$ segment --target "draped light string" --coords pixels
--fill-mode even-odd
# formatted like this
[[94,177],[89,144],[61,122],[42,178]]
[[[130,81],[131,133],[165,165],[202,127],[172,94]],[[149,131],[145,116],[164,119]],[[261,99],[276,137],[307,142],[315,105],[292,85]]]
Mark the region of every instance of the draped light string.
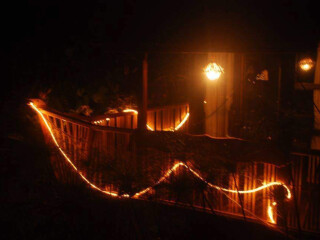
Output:
[[138,114],[138,111],[133,109],[126,109],[122,111],[126,113],[129,112],[133,112],[134,114]]
[[270,222],[274,224],[276,223],[275,219],[274,219],[272,206],[268,206],[268,214]]
[[[287,192],[286,198],[291,199],[291,192],[289,188],[284,184],[280,182],[272,182],[268,183],[256,188],[248,190],[238,190],[240,191],[225,188],[212,184],[204,179],[201,175],[191,168],[186,164],[182,162],[178,162],[171,168],[152,186],[146,188],[134,194],[131,198],[138,198],[143,195],[152,190],[156,186],[164,181],[179,168],[183,167],[190,171],[193,175],[205,183],[211,188],[213,188],[223,192],[227,192],[243,194],[254,193],[269,187],[276,186],[281,186],[285,188]],[[86,183],[94,189],[99,191],[109,196],[114,197],[120,198],[122,197],[126,198],[130,198],[130,195],[128,194],[119,195],[117,192],[107,191],[100,188],[88,180],[74,164],[60,146],[56,139],[50,126],[47,120],[44,116],[42,112],[31,102],[29,104],[40,116],[48,130],[54,143],[62,155],[67,161],[71,166],[80,176]],[[271,223],[276,223],[273,216],[273,211],[271,206],[268,206],[267,212]],[[274,207],[276,204],[276,202],[273,202]],[[187,113],[186,118],[187,119],[189,115]],[[183,124],[186,120],[181,122],[183,126]],[[180,126],[178,124],[177,128]]]
[[[268,216],[271,223],[276,224],[276,221],[274,217],[273,211],[273,207],[269,205],[268,208]],[[278,204],[275,202],[273,202],[272,205],[275,206]]]
[[[178,125],[178,126],[173,129],[173,128],[165,129],[162,131],[176,131],[180,129],[185,123],[188,119],[190,115],[190,113],[187,113],[184,118]],[[156,131],[154,129],[147,124],[146,125],[148,130],[152,131]]]
[[49,125],[46,119],[42,113],[33,103],[34,102],[30,102],[29,105],[40,115],[48,130],[55,144],[60,152],[63,156],[77,173],[80,175],[83,180],[93,188],[103,193],[113,197],[119,197],[118,193],[109,191],[106,191],[100,188],[89,181],[78,169],[72,162],[70,159],[62,149],[58,143],[53,133],[52,129]]
[[[170,128],[162,130],[165,131],[176,131],[180,129],[185,123],[188,119],[190,115],[190,113],[188,112],[180,123],[174,128]],[[137,115],[138,113],[138,111],[133,109],[126,109],[124,110],[123,111],[123,112],[128,113],[133,113]],[[97,125],[99,124],[102,124],[103,120],[97,120],[92,122]],[[150,125],[146,124],[147,129],[151,131],[155,131]],[[106,118],[106,121],[110,121],[110,118]]]
[[147,129],[151,131],[154,131],[154,129],[147,124],[146,125]]

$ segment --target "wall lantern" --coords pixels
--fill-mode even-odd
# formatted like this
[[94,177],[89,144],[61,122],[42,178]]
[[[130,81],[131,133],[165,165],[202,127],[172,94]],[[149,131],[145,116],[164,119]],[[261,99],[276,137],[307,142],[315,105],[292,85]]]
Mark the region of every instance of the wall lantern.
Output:
[[219,65],[215,63],[210,63],[205,67],[204,71],[208,79],[212,81],[219,79],[222,73],[224,73],[224,72],[223,68]]
[[310,70],[314,67],[314,61],[310,58],[303,58],[303,59],[299,61],[299,66],[301,70],[306,72]]

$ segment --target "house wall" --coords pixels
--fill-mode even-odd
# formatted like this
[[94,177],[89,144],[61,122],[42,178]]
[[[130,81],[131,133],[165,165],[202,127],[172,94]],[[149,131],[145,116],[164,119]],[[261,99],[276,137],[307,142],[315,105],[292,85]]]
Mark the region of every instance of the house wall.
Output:
[[[319,109],[320,103],[320,89],[315,89],[313,93],[313,99],[316,106],[314,106],[314,128],[319,134],[320,128],[320,114],[317,108],[318,107]],[[317,57],[314,82],[316,84],[320,84],[320,43],[318,49],[317,53]],[[312,139],[311,146],[312,149],[320,150],[320,136],[314,135]]]
[[205,99],[206,103],[204,104],[205,118],[205,133],[215,137],[224,137],[228,136],[228,120],[231,104],[233,100],[233,96],[234,88],[233,90],[234,74],[234,53],[210,53],[208,56],[208,62],[215,62],[221,66],[224,70],[224,72],[219,79],[211,81],[206,79],[205,94]]

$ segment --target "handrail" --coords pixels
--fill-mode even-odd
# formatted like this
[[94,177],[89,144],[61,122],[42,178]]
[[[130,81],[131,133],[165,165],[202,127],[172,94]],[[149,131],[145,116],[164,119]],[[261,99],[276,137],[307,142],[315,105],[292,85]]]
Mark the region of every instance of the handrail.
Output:
[[[105,118],[111,118],[115,117],[128,116],[135,115],[135,113],[133,112],[120,112],[116,113],[109,113],[105,114],[97,115],[91,117],[91,121],[98,120]],[[188,106],[190,104],[186,103],[182,103],[184,104],[170,105],[161,106],[149,108],[147,109],[148,113],[150,111],[162,110],[175,108],[184,106]]]
[[53,110],[48,110],[43,108],[39,108],[39,110],[49,116],[58,118],[62,118],[62,120],[68,121],[72,123],[84,126],[95,130],[102,131],[110,131],[118,133],[133,133],[134,130],[130,129],[120,128],[111,127],[107,126],[101,126],[92,124],[89,122],[84,121],[67,115],[68,114],[61,113],[57,111]]
[[171,108],[175,108],[189,105],[188,103],[184,103],[182,104],[170,105],[160,106],[149,108],[148,111],[160,110],[165,109]]

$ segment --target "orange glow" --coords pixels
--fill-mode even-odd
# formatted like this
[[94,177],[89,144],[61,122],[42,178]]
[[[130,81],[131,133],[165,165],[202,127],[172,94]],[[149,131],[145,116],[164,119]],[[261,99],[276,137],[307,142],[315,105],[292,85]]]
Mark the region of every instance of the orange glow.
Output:
[[268,213],[269,219],[271,223],[276,224],[276,222],[274,218],[273,212],[273,208],[270,206],[268,206]]
[[287,192],[287,198],[290,199],[291,199],[291,192],[288,187],[284,184],[280,182],[271,182],[267,184],[265,184],[257,188],[249,190],[245,190],[241,191],[233,190],[222,188],[221,189],[221,190],[234,193],[240,192],[238,193],[242,194],[249,193],[253,193],[269,187],[274,186],[281,186],[285,188]]
[[99,120],[97,121],[92,122],[97,125],[102,123],[102,120]]
[[[178,126],[173,129],[174,128],[167,129],[162,130],[164,131],[176,131],[180,129],[185,123],[188,119],[190,115],[190,113],[187,113],[183,120],[178,124]],[[132,112],[136,114],[138,114],[138,111],[133,109],[126,109],[122,111],[125,112]],[[147,129],[151,131],[155,131],[154,130],[150,125],[146,124]],[[93,124],[98,124],[102,123],[102,120],[96,120],[98,121],[93,121]],[[110,121],[110,118],[106,118],[106,121]]]
[[[77,168],[66,154],[61,148],[56,139],[53,133],[51,128],[48,123],[41,111],[40,111],[32,102],[28,104],[41,116],[41,118],[45,124],[55,144],[60,152],[67,161],[71,166],[80,176],[83,180],[93,188],[107,195],[114,197],[122,197],[117,194],[119,193],[105,191],[101,189],[97,186],[90,182]],[[126,197],[124,194],[123,197]]]
[[299,61],[299,65],[301,69],[301,70],[305,71],[309,71],[312,67],[313,69],[314,64],[313,60],[310,58],[305,58]]
[[[269,221],[274,224],[276,224],[276,221],[274,217],[273,210],[272,206],[268,206],[268,213]],[[278,205],[277,204],[275,201],[271,204],[274,206]]]
[[[221,191],[236,193],[245,194],[250,193],[254,193],[261,190],[265,188],[268,188],[275,185],[282,186],[287,190],[287,198],[290,199],[291,197],[291,192],[288,187],[284,184],[280,182],[271,182],[269,183],[254,189],[248,190],[241,190],[237,191],[237,190],[223,188],[216,185],[214,185],[206,181],[201,175],[191,168],[184,163],[180,162],[176,164],[172,167],[172,168],[168,170],[164,176],[157,181],[155,185],[157,185],[162,182],[174,172],[179,167],[184,167],[190,171],[192,173],[199,179],[204,182],[208,184],[209,187],[214,188]],[[135,196],[139,196],[147,192],[152,189],[147,188],[135,194]]]
[[184,118],[176,128],[175,126],[175,131],[179,130],[184,124],[187,120],[188,119],[190,114],[188,112]]
[[208,79],[212,81],[219,79],[221,75],[224,71],[222,67],[219,65],[215,63],[209,63],[204,70],[205,73]]
[[126,109],[122,111],[127,113],[128,112],[132,112],[136,114],[138,114],[138,111],[133,109]]
[[147,129],[151,131],[154,131],[153,127],[152,129],[147,123],[146,125]]
[[[190,115],[190,113],[187,113],[183,120],[178,124],[178,126],[173,129],[175,130],[171,129],[165,129],[162,131],[176,131],[180,129],[185,123],[188,119]],[[147,124],[146,125],[147,129],[151,131],[154,131],[154,129]]]

